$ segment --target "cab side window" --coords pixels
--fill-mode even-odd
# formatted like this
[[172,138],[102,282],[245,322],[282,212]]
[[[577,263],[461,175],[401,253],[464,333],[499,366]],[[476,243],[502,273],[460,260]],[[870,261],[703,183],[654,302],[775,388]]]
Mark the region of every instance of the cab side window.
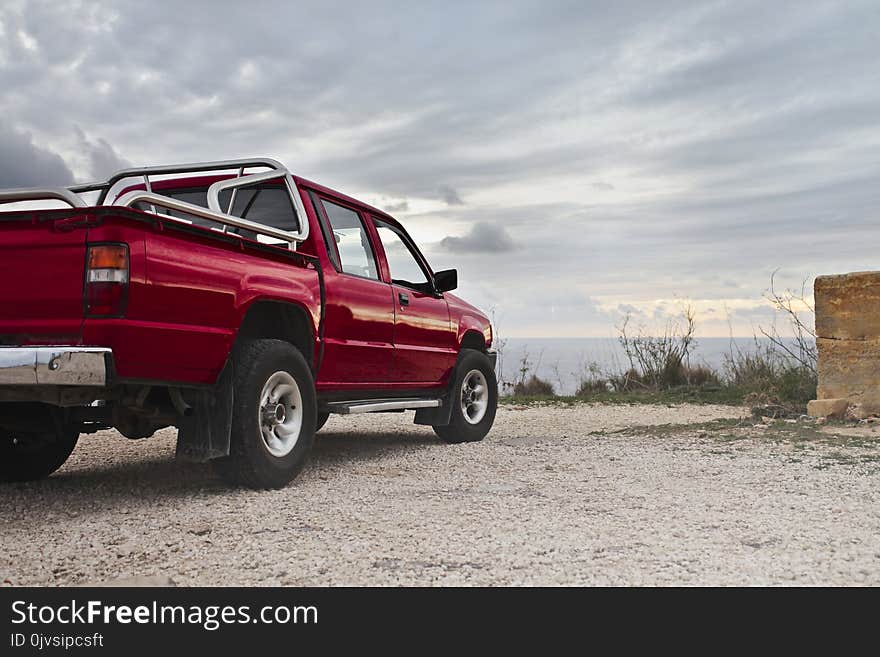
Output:
[[[366,229],[358,213],[350,209],[329,201],[321,199],[321,203],[326,215],[329,224],[330,232],[329,237],[333,239],[339,255],[339,264],[342,272],[366,278],[378,280],[379,278],[376,262]],[[328,244],[328,249],[333,247]]]
[[384,249],[393,283],[428,293],[432,291],[428,276],[402,235],[396,228],[378,219],[373,219]]

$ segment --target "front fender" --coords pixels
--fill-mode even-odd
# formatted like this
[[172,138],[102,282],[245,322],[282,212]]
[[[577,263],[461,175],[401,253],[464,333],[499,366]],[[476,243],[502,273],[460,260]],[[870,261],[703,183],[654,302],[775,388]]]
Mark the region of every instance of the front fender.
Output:
[[456,343],[460,349],[465,335],[469,332],[477,333],[483,336],[484,348],[488,349],[492,343],[492,335],[491,324],[484,318],[469,314],[465,314],[460,317],[458,326]]

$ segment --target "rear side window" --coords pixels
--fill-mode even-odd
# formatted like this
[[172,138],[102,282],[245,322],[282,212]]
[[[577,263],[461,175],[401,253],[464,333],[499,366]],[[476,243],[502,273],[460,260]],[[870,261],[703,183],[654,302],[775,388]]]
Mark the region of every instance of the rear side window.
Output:
[[[296,232],[299,228],[294,208],[289,193],[285,187],[276,185],[255,185],[236,189],[232,210],[228,214],[284,230]],[[221,209],[227,210],[233,190],[224,190],[219,196]]]
[[332,238],[335,242],[339,257],[341,270],[345,273],[372,279],[379,279],[376,262],[366,229],[358,213],[335,203],[322,199],[321,203],[329,223]]
[[[207,192],[206,188],[198,188],[163,190],[155,190],[155,193],[199,206],[207,208]],[[155,210],[157,214],[162,214],[186,220],[201,226],[212,227],[220,227],[217,223],[176,210],[156,206]],[[151,211],[151,206],[149,202],[139,201],[133,205],[134,208],[145,211]]]

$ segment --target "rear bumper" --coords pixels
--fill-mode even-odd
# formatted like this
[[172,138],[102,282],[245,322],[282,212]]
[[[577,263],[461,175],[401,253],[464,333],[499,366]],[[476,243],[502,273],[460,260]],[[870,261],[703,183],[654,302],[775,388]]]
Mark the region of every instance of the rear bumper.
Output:
[[53,346],[51,347],[0,347],[0,386],[29,385],[105,386],[108,381],[112,354],[111,349],[95,347]]

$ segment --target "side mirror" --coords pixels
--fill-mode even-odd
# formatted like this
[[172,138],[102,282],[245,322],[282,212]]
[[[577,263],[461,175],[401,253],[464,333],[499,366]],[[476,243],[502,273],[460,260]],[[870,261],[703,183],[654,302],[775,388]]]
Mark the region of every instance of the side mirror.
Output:
[[457,289],[457,269],[449,269],[436,272],[434,275],[434,280],[436,291],[440,293]]

